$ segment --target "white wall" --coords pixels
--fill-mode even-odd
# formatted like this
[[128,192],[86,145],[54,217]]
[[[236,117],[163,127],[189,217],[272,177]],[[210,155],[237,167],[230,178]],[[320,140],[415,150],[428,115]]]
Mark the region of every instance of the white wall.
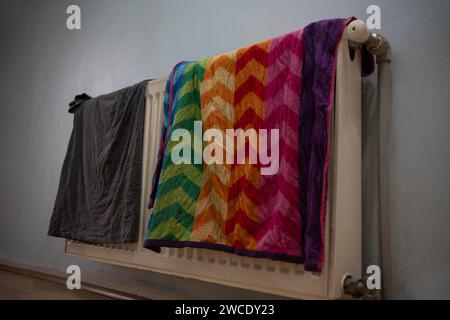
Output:
[[[325,0],[307,1],[229,0],[152,1],[136,0],[57,1],[1,0],[0,5],[0,151],[0,259],[63,271],[69,263],[80,263],[91,278],[103,273],[97,281],[105,281],[105,275],[113,276],[116,288],[125,283],[140,284],[145,292],[164,292],[182,297],[254,298],[269,297],[261,294],[78,260],[64,255],[64,241],[46,236],[63,160],[72,126],[72,115],[67,113],[67,103],[77,94],[83,92],[95,95],[112,91],[141,80],[166,74],[180,60],[201,58],[227,51],[300,28],[315,20],[354,15],[366,18],[365,10],[369,4],[379,4],[382,12],[382,32],[391,42],[393,49],[393,106],[391,126],[393,148],[390,160],[390,207],[392,214],[392,258],[394,298],[450,298],[450,202],[448,194],[450,190],[450,110],[449,25],[450,1],[363,1],[353,0],[339,1]],[[374,159],[373,118],[375,110],[373,102],[375,77],[364,81],[364,111],[365,137],[364,156],[365,172],[364,179],[365,265],[376,262],[374,186]],[[79,4],[82,10],[82,31],[67,31],[65,8],[70,4]]]

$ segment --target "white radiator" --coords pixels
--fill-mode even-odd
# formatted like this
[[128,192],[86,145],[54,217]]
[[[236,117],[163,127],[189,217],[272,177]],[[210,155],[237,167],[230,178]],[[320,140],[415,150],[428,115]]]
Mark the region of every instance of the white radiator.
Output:
[[142,247],[150,212],[146,208],[151,186],[151,175],[155,167],[163,110],[163,101],[166,78],[150,81],[147,90],[147,101],[145,117],[144,158],[139,242],[134,244],[114,245],[92,245],[74,241],[66,241],[66,253],[99,261],[168,274],[291,297],[325,299],[342,297],[341,283],[345,274],[349,273],[356,277],[361,277],[361,100],[360,55],[357,51],[354,60],[350,59],[347,35],[345,33],[338,50],[338,56],[335,103],[332,134],[332,162],[329,179],[329,188],[324,267],[320,274],[305,272],[302,265],[257,258],[244,257],[212,250],[188,248],[181,249],[163,248],[159,255]]

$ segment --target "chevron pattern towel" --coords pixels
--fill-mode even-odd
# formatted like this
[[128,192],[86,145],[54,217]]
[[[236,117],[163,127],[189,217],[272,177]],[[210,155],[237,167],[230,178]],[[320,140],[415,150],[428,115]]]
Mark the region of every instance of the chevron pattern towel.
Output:
[[[315,22],[300,30],[225,54],[194,62],[181,62],[173,70],[166,86],[164,123],[150,205],[152,211],[144,247],[157,251],[161,247],[196,247],[216,249],[253,257],[261,257],[304,264],[306,270],[321,271],[324,252],[324,230],[326,206],[327,175],[329,156],[330,115],[333,101],[337,46],[345,26],[351,20],[336,19]],[[276,174],[263,175],[261,161],[251,162],[248,155],[243,163],[206,164],[202,162],[208,146],[197,129],[204,133],[207,129],[214,129],[225,136],[227,129],[253,129],[257,132],[265,128],[269,134],[266,141],[271,141],[271,129],[279,129],[279,165]],[[249,139],[242,147],[222,142],[217,144],[224,158],[236,160],[235,154],[261,145],[261,141],[256,142]],[[176,136],[176,129],[183,129],[190,134],[182,141],[190,146],[184,150],[191,161],[177,164],[170,155],[179,151],[181,138]],[[271,154],[273,146],[269,143],[267,153]]]

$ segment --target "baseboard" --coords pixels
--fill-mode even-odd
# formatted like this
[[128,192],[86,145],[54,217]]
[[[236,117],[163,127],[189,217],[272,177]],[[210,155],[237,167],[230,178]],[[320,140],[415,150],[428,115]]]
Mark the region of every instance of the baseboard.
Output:
[[[31,277],[38,279],[66,285],[66,279],[62,277],[56,275],[35,270],[29,268],[20,267],[16,265],[6,262],[2,260],[0,263],[0,270],[18,274]],[[146,299],[146,298],[107,288],[84,282],[83,282],[81,291],[82,290],[100,295],[114,299],[119,300],[142,300]]]

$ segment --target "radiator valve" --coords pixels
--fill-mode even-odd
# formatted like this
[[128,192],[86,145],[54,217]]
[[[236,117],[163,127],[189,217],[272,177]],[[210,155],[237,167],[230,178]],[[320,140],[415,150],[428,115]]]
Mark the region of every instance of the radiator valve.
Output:
[[345,295],[348,295],[356,299],[379,299],[379,295],[378,290],[372,289],[368,289],[366,284],[368,279],[363,278],[355,279],[351,274],[347,274],[343,277],[342,286],[342,290]]

